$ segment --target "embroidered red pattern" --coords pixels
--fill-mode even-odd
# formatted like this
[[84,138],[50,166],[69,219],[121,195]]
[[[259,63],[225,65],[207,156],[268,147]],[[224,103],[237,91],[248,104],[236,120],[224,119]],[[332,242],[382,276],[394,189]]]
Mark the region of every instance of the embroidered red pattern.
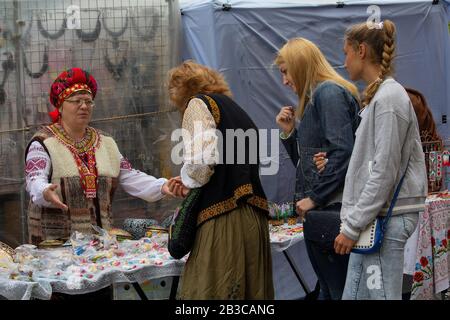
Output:
[[31,172],[44,170],[46,168],[47,164],[47,160],[42,158],[33,158],[28,160],[27,159],[25,171],[27,175],[31,173]]
[[123,158],[122,157],[120,164],[120,169],[127,170],[132,170],[132,168],[131,163],[127,160],[129,159]]
[[32,144],[29,149],[28,152],[28,153],[33,152],[45,152],[45,149],[40,145],[34,145]]

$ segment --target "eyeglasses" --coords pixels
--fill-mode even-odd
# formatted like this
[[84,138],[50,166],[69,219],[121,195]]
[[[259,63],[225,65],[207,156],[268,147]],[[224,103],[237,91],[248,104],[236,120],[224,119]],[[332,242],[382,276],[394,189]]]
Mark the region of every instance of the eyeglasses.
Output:
[[87,107],[94,107],[95,105],[94,101],[90,99],[81,99],[71,100],[67,99],[63,101],[66,101],[74,104],[78,107],[80,107],[85,103]]

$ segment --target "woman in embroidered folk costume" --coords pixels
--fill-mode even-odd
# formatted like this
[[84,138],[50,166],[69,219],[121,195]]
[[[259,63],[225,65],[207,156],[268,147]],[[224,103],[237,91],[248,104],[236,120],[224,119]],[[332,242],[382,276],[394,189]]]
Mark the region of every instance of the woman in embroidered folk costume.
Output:
[[97,83],[93,76],[79,68],[73,68],[61,73],[51,86],[50,100],[56,109],[50,113],[54,124],[41,128],[32,138],[26,149],[26,186],[31,198],[28,216],[29,241],[35,245],[44,240],[67,238],[74,231],[92,233],[92,224],[107,229],[111,229],[111,205],[114,192],[119,183],[129,194],[148,201],[156,201],[167,195],[174,195],[171,191],[177,183],[175,179],[168,180],[163,178],[159,179],[133,169],[127,159],[121,155],[113,138],[88,125],[95,105],[94,100],[97,90]]
[[[259,177],[259,158],[257,150],[249,149],[258,145],[257,128],[246,112],[231,99],[231,94],[228,84],[218,72],[192,61],[186,61],[169,72],[169,97],[183,114],[182,129],[183,127],[184,162],[181,172],[181,181],[188,189],[201,188],[201,193],[198,205],[198,227],[194,244],[185,267],[182,279],[181,298],[186,299],[274,299],[270,242],[268,227],[268,209],[267,202]],[[256,140],[251,143],[247,140],[242,148],[238,148],[234,155],[227,157],[228,147],[233,143],[224,132],[229,129],[249,132],[254,131]],[[223,139],[221,144],[217,143],[221,134]],[[242,164],[238,164],[237,159],[243,159]]]
[[[281,72],[284,84],[288,86],[298,95],[299,102],[297,109],[290,106],[282,107],[276,118],[277,123],[282,131],[280,137],[296,169],[296,180],[294,200],[296,204],[296,211],[301,217],[305,217],[304,226],[305,242],[309,258],[318,278],[320,285],[319,299],[340,300],[342,295],[349,257],[336,255],[333,249],[333,241],[339,230],[340,221],[339,214],[345,177],[354,142],[354,134],[358,125],[358,115],[359,107],[357,90],[355,86],[343,78],[334,70],[318,47],[309,40],[302,38],[295,38],[288,41],[279,51],[275,61]],[[329,151],[328,158],[329,162],[326,171],[321,174],[317,172],[313,160],[314,154],[325,149]],[[326,236],[334,233],[332,237]]]
[[335,249],[338,254],[348,254],[362,233],[376,217],[385,215],[398,185],[404,174],[404,179],[391,217],[388,221],[381,249],[377,252],[369,254],[361,254],[351,253],[343,299],[402,299],[403,264],[405,243],[416,228],[419,211],[423,210],[427,189],[427,178],[417,119],[409,97],[404,88],[392,78],[393,68],[392,64],[395,54],[395,26],[393,22],[386,20],[378,24],[364,23],[352,26],[346,32],[344,50],[346,56],[345,65],[351,79],[364,81],[367,85],[364,92],[363,109],[360,114],[362,118],[356,137],[355,144],[346,177],[341,214],[343,225],[341,232],[335,240]]

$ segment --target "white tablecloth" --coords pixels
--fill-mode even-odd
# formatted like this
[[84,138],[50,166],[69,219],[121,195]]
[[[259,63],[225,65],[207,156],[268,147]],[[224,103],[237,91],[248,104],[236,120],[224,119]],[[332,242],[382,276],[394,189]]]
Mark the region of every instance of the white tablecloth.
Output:
[[[172,276],[177,276],[181,274],[187,257],[180,260],[176,260],[170,257],[166,247],[162,246],[153,251],[149,251],[139,254],[127,254],[119,259],[115,257],[114,261],[119,261],[120,265],[106,268],[102,271],[96,270],[91,273],[90,269],[95,264],[87,264],[83,266],[77,266],[77,272],[71,274],[63,279],[34,277],[32,281],[26,281],[12,280],[0,276],[0,294],[9,299],[50,299],[53,292],[57,292],[69,294],[83,294],[97,291],[110,285],[115,283],[134,282],[142,282],[148,279],[153,279]],[[303,239],[302,225],[300,224],[289,226],[286,224],[281,226],[270,227],[271,249],[280,253]],[[129,241],[129,243],[141,243],[146,239],[142,239],[137,241]],[[110,266],[113,261],[106,261],[105,264]],[[56,250],[70,250],[70,248],[61,248]]]

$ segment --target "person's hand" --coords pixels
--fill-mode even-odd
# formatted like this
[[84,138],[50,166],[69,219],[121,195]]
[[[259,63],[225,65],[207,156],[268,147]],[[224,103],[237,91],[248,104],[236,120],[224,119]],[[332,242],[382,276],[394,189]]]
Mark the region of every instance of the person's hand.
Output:
[[180,176],[178,176],[171,179],[175,180],[174,187],[174,191],[176,195],[178,195],[183,198],[187,196],[187,195],[190,191],[190,189],[188,188],[183,184]]
[[64,210],[68,211],[68,206],[62,202],[56,192],[56,190],[58,186],[55,184],[51,184],[50,186],[46,188],[43,192],[43,196],[46,201],[51,203],[58,208]]
[[183,185],[182,180],[181,182],[181,177],[177,176],[170,179],[163,185],[162,189],[162,193],[166,195],[169,195],[173,197],[180,197],[184,198],[189,192],[189,189]]
[[322,173],[325,168],[326,164],[327,164],[328,160],[326,157],[327,153],[325,152],[320,152],[316,154],[313,157],[314,164],[315,164],[317,168],[319,173]]
[[308,211],[312,209],[316,206],[312,199],[308,197],[301,200],[296,203],[296,211],[297,213],[300,217],[302,221],[303,221]]
[[352,251],[351,250],[356,242],[356,241],[349,238],[342,233],[340,233],[336,238],[334,244],[334,248],[336,253],[342,255],[348,254]]
[[279,113],[276,117],[276,122],[282,131],[287,135],[291,133],[294,128],[295,124],[295,115],[294,108],[291,106],[285,106],[283,107],[282,107]]

